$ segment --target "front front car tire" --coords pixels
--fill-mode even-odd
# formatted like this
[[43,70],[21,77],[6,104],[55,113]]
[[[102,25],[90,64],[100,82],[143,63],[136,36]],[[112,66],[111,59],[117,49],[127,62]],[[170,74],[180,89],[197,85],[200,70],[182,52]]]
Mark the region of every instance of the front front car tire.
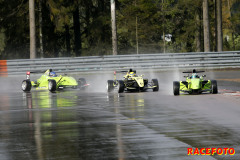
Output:
[[78,87],[82,90],[86,89],[85,88],[85,86],[87,83],[85,78],[79,78],[78,81]]
[[179,92],[180,88],[180,83],[178,81],[174,81],[173,84],[173,92],[175,96],[178,95],[179,95],[180,91]]
[[156,79],[152,79],[152,83],[154,87],[155,86],[153,89],[154,92],[159,91],[159,87],[158,80]]
[[215,80],[211,80],[211,93],[213,94],[217,94],[218,92],[217,81]]
[[114,89],[114,81],[112,80],[108,80],[107,83],[107,92],[112,92]]
[[22,90],[26,92],[30,91],[32,86],[31,83],[31,81],[29,80],[23,80],[22,85]]
[[119,80],[118,83],[119,87],[118,85],[119,89],[118,87],[118,93],[122,93],[123,92],[125,87],[124,82],[125,81]]
[[48,85],[48,87],[49,91],[53,92],[56,91],[57,87],[56,82],[55,80],[49,80]]

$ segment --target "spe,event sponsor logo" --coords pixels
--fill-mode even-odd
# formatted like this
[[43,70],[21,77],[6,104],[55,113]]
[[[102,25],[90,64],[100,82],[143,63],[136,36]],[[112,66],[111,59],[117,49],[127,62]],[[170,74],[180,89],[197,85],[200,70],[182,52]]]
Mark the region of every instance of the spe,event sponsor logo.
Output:
[[193,149],[194,148],[188,148],[188,155],[215,155],[213,154],[222,155],[234,155],[235,153],[235,152],[234,148],[199,148],[201,149],[197,148]]

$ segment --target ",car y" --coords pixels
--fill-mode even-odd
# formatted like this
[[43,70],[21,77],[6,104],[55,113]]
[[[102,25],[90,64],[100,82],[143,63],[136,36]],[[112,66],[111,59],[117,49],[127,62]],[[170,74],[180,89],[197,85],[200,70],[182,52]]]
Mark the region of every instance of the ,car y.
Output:
[[217,94],[218,92],[217,81],[215,80],[204,80],[204,77],[206,77],[206,75],[202,75],[202,76],[197,75],[197,73],[206,72],[204,71],[196,71],[194,68],[193,71],[185,72],[182,73],[191,73],[191,75],[185,76],[183,76],[187,78],[186,79],[185,81],[174,81],[173,84],[173,91],[174,95],[178,95],[181,93],[198,94],[203,93],[201,92],[206,92],[214,94]]
[[107,83],[107,91],[110,92],[117,88],[119,94],[125,91],[135,91],[139,92],[142,91],[146,91],[147,89],[151,89],[154,91],[158,91],[159,89],[158,80],[156,79],[152,79],[152,81],[150,82],[146,79],[143,78],[143,75],[137,76],[136,74],[136,70],[129,69],[131,70],[127,71],[119,71],[127,74],[122,77],[125,79],[121,80],[117,80],[116,77],[116,70],[114,73],[114,80],[108,80]]
[[60,90],[66,88],[70,88],[77,89],[77,88],[81,89],[85,89],[89,84],[87,84],[85,79],[83,78],[79,78],[78,82],[75,78],[68,76],[56,75],[56,73],[51,70],[53,69],[49,69],[36,81],[31,81],[30,78],[30,73],[39,73],[37,72],[27,72],[26,76],[26,80],[23,80],[22,85],[22,90],[25,91],[30,91],[32,87],[36,88],[37,89],[48,89],[49,91],[53,91]]

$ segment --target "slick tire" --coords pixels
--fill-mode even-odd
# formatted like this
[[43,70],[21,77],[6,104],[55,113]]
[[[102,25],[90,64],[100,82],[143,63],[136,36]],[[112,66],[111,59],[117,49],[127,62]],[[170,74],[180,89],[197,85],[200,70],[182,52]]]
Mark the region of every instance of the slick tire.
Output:
[[78,85],[81,90],[84,90],[85,89],[84,85],[86,84],[86,79],[84,78],[79,78],[78,81]]
[[212,89],[211,93],[213,94],[217,94],[218,92],[217,81],[215,80],[211,80],[211,91]]
[[84,78],[79,78],[79,80],[78,81],[81,86],[82,86],[86,84],[86,79]]
[[25,93],[26,92],[30,91],[32,86],[30,80],[23,80],[22,85],[22,89]]
[[180,88],[180,83],[178,81],[174,81],[173,84],[173,92],[175,96],[178,95],[179,95],[180,91],[179,92]]
[[154,86],[157,86],[153,88],[153,90],[154,92],[159,91],[159,87],[158,80],[156,79],[152,79],[152,82]]
[[56,91],[57,87],[56,82],[55,80],[49,80],[48,85],[48,87],[49,91],[53,92]]
[[108,80],[107,83],[107,92],[112,92],[114,88],[114,81],[112,80]]
[[119,87],[118,85],[119,89],[118,87],[118,93],[122,93],[123,92],[125,87],[124,86],[124,82],[121,80],[119,80],[118,83]]

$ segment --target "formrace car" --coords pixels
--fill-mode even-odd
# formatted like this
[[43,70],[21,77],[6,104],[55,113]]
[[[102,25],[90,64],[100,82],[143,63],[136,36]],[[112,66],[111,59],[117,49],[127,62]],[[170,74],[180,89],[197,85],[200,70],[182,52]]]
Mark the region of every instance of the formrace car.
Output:
[[119,94],[125,91],[134,91],[136,92],[145,91],[149,89],[151,89],[154,91],[158,91],[159,89],[158,80],[156,79],[152,79],[152,81],[150,82],[146,79],[143,78],[143,75],[137,76],[136,74],[136,70],[129,69],[131,70],[127,71],[119,71],[127,74],[122,77],[125,79],[121,80],[117,80],[116,77],[116,70],[114,73],[114,80],[108,80],[107,83],[107,90],[108,92],[112,92],[113,90],[117,90]]
[[85,79],[83,78],[79,78],[78,82],[75,78],[68,76],[56,75],[56,73],[51,70],[53,69],[49,69],[36,81],[31,81],[30,78],[30,74],[33,73],[40,73],[38,72],[27,72],[26,75],[26,80],[23,80],[22,85],[22,90],[25,91],[31,91],[32,87],[36,88],[37,90],[40,89],[47,89],[52,92],[57,90],[61,90],[66,88],[81,89],[85,89],[90,84],[87,84]]
[[183,76],[187,78],[186,79],[185,81],[174,81],[173,84],[173,91],[174,95],[178,95],[181,93],[198,94],[200,94],[204,92],[212,93],[213,94],[217,94],[218,92],[217,81],[215,80],[204,80],[204,77],[206,77],[206,75],[202,75],[202,76],[197,75],[197,73],[206,72],[204,71],[196,71],[194,68],[193,71],[183,72],[184,73],[191,73],[190,77],[189,74],[187,76]]

